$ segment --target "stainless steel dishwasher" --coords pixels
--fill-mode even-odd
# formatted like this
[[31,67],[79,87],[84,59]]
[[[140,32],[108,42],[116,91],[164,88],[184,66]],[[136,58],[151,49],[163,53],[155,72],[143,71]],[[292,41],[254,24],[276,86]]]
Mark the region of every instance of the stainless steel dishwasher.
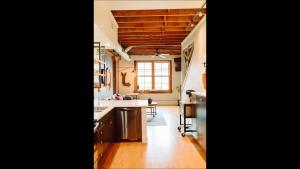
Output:
[[116,108],[115,111],[115,131],[116,139],[120,141],[121,140],[141,140],[141,115],[141,109],[137,107],[133,107],[135,108]]

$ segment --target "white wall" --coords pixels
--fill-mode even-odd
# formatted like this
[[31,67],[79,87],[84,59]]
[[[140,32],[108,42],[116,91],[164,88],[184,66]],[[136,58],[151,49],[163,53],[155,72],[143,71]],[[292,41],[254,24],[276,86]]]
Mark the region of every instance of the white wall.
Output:
[[[175,68],[174,59],[172,57],[163,59],[155,58],[151,58],[151,56],[132,56],[132,60],[131,61],[127,61],[123,59],[119,61],[119,73],[118,71],[119,77],[119,85],[118,83],[119,89],[119,93],[124,94],[129,93],[133,93],[134,91],[134,75],[132,75],[132,71],[134,68],[134,60],[172,60],[172,93],[152,94],[143,94],[139,97],[142,99],[146,99],[151,98],[155,101],[157,101],[159,105],[177,105],[179,96],[178,90],[175,88],[180,85],[180,82],[181,76],[180,72],[175,72]],[[122,79],[121,72],[125,72],[127,73],[125,81],[131,83],[131,86],[127,87],[122,84]]]
[[109,4],[98,3],[101,2],[101,1],[98,2],[94,2],[94,41],[101,42],[108,44],[105,49],[113,49],[118,43],[118,25],[115,20],[110,10]]
[[189,98],[188,97],[185,93],[186,90],[194,90],[197,92],[201,92],[205,93],[206,92],[202,84],[202,75],[205,69],[204,70],[203,62],[206,61],[206,15],[201,21],[194,29],[185,39],[182,43],[182,50],[188,46],[188,45],[194,41],[194,50],[190,64],[189,68],[187,69],[187,73],[185,74],[184,62],[183,55],[182,56],[182,79],[181,79],[183,84],[182,87],[182,100],[186,100]]

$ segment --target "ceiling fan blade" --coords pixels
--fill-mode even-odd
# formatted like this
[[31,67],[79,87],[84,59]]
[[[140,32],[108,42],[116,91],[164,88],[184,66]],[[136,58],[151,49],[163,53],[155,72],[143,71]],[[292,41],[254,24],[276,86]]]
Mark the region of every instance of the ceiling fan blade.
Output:
[[125,53],[126,51],[126,53],[134,47],[135,46],[131,46],[127,47],[124,51]]
[[158,56],[162,58],[165,58],[170,55],[168,54],[159,54]]

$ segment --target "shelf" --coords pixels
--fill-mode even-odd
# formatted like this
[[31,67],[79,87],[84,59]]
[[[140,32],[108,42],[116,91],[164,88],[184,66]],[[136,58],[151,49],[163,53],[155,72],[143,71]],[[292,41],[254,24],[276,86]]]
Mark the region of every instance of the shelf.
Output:
[[100,72],[98,70],[94,70],[94,76],[105,76],[105,74],[98,73]]
[[94,59],[94,64],[100,64],[98,63],[104,64],[106,63],[98,59]]
[[95,73],[94,72],[94,76],[105,76],[105,74]]
[[94,83],[94,88],[100,88],[100,83]]

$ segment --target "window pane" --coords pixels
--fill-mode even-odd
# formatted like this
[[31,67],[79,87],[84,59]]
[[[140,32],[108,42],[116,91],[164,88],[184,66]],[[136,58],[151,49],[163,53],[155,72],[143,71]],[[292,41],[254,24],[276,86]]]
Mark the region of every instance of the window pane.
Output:
[[152,67],[152,63],[145,63],[145,69],[150,69],[151,71]]
[[169,78],[167,77],[162,77],[162,83],[168,83],[169,82]]
[[138,63],[138,69],[144,69],[144,63]]
[[169,63],[162,63],[162,69],[169,69]]
[[161,83],[161,77],[155,77],[155,84],[160,83]]
[[162,69],[162,75],[166,75],[165,76],[169,74],[169,70],[167,69]]
[[139,90],[145,90],[144,85],[143,84],[139,84]]
[[146,69],[145,72],[145,76],[151,76],[152,74],[152,70]]
[[160,84],[155,84],[155,89],[157,90],[161,90],[162,89],[162,85]]
[[138,77],[138,83],[144,83],[144,77]]
[[151,90],[152,88],[152,87],[151,83],[145,83],[145,90]]
[[155,70],[155,76],[161,76],[162,74],[161,75],[161,70]]
[[145,74],[144,70],[142,69],[143,70],[138,70],[138,76],[144,76]]
[[161,63],[155,63],[155,69],[161,69]]
[[152,77],[145,77],[145,83],[152,83]]
[[139,87],[140,86],[144,86],[144,82],[138,82]]
[[162,89],[164,90],[168,90],[169,86],[168,84],[162,84]]
[[[169,81],[170,69],[169,71],[170,66],[169,62],[138,62],[137,65],[137,75],[138,75],[137,79],[140,91],[141,90],[153,90],[152,86],[152,80],[155,80],[155,88],[154,90],[169,90]],[[152,65],[154,68],[154,74],[152,74]],[[153,77],[151,76],[155,76],[154,79],[152,79]]]

